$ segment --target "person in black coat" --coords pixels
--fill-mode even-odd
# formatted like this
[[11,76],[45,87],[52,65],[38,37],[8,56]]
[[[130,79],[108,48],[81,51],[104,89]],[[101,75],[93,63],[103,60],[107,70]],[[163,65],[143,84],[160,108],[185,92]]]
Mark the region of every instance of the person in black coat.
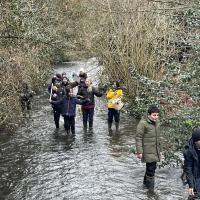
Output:
[[74,96],[73,95],[72,89],[67,88],[66,91],[66,96],[65,96],[60,100],[56,101],[52,101],[51,99],[50,103],[52,103],[54,105],[60,106],[61,108],[61,113],[64,118],[64,126],[68,134],[69,133],[75,134],[75,124],[76,108],[76,104],[84,105],[82,104],[89,102],[89,99],[80,100],[78,99]]
[[[52,86],[52,91],[50,100],[53,101],[58,101],[63,98],[64,93],[62,89],[55,87],[57,86]],[[57,104],[59,105],[54,105],[52,104],[53,111],[54,115],[54,119],[55,125],[57,129],[59,128],[59,124],[61,112],[61,105]]]
[[184,172],[186,173],[186,177],[189,188],[188,187],[188,192],[189,196],[188,199],[191,199],[200,198],[200,128],[197,128],[193,130],[192,137],[191,137],[188,142],[183,153],[184,157]]

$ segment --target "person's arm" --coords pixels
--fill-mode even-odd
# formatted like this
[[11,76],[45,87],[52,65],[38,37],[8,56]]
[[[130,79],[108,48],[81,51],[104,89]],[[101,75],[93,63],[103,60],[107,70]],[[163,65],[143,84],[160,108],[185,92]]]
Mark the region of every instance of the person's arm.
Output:
[[76,99],[76,104],[83,105],[89,102],[90,100],[88,98],[81,100],[77,98]]
[[62,103],[64,99],[65,98],[62,98],[58,100],[50,100],[49,102],[54,105],[57,105]]
[[141,121],[140,121],[137,127],[136,134],[136,145],[137,157],[140,159],[142,159],[143,155],[143,137],[145,129],[144,123]]
[[184,151],[184,164],[186,176],[187,182],[189,187],[188,192],[190,196],[193,196],[194,194],[194,190],[193,192],[194,186],[194,180],[193,169],[194,159],[192,154],[188,149],[185,153]]
[[103,93],[99,91],[94,87],[93,88],[93,92],[95,96],[100,97],[104,94]]
[[112,99],[114,96],[114,92],[110,89],[109,89],[106,94],[107,99]]
[[70,82],[70,87],[73,88],[77,86],[78,86],[79,83],[76,81],[72,81],[74,82]]
[[117,98],[121,98],[123,96],[123,92],[122,89],[118,89],[118,91],[117,89],[115,93],[116,97]]

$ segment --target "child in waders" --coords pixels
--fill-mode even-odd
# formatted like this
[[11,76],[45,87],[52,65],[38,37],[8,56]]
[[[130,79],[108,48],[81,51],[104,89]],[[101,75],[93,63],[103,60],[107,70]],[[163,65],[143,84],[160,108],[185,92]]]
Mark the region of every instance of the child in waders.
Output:
[[146,163],[146,171],[144,177],[143,183],[146,188],[148,189],[147,193],[148,197],[153,197],[154,199],[158,199],[158,195],[154,192],[155,176],[155,171],[157,167],[157,162],[159,162],[161,157],[164,154],[162,153],[161,138],[159,120],[159,113],[160,111],[157,106],[153,105],[148,108],[148,110],[147,115],[141,119],[137,127],[136,136],[136,145],[137,157]]
[[189,140],[186,146],[183,154],[184,156],[184,171],[186,175],[187,182],[189,187],[188,190],[188,196],[189,194],[188,200],[199,199],[200,199],[200,128],[197,128],[193,130],[192,136]]

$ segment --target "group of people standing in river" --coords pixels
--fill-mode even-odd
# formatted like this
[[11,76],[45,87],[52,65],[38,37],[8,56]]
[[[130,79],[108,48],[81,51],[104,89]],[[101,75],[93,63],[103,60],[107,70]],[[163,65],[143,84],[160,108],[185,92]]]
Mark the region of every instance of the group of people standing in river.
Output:
[[[100,89],[93,86],[92,80],[88,78],[86,72],[85,74],[84,69],[81,69],[79,75],[75,75],[73,81],[71,82],[65,73],[60,74],[56,74],[52,79],[50,86],[47,88],[50,93],[50,102],[52,106],[54,114],[54,120],[57,130],[60,126],[59,125],[60,116],[62,115],[64,119],[64,127],[68,134],[75,134],[75,125],[76,107],[77,103],[81,105],[81,109],[83,121],[83,128],[85,132],[93,130],[93,120],[95,104],[95,96],[100,97],[105,94],[108,100],[108,125],[109,131],[112,131],[111,126],[112,128],[113,119],[115,119],[116,131],[119,131],[120,111],[117,107],[113,108],[116,103],[114,101],[121,99],[123,95],[122,89],[117,81],[111,82],[107,88],[107,86]],[[73,95],[73,88],[78,87],[77,95]]]
[[[105,93],[108,103],[107,102],[108,110],[108,129],[110,133],[112,130],[113,119],[114,119],[117,133],[119,129],[120,113],[121,106],[116,107],[116,100],[120,100],[123,96],[123,90],[118,81],[111,82],[108,87],[106,87],[99,89],[93,86],[91,79],[89,79],[83,69],[81,69],[79,74],[73,82],[70,81],[65,73],[55,75],[52,79],[51,84],[48,89],[50,93],[50,102],[53,108],[55,125],[58,130],[59,126],[59,122],[61,114],[64,118],[64,127],[68,134],[75,134],[75,127],[76,105],[80,103],[83,117],[83,128],[85,132],[89,129],[91,132],[93,128],[93,120],[95,104],[95,97],[102,97]],[[163,140],[160,129],[159,119],[160,109],[155,105],[151,105],[148,109],[146,115],[142,118],[138,124],[136,134],[136,154],[139,159],[146,163],[146,170],[144,175],[143,184],[147,191],[148,198],[159,199],[157,194],[154,190],[155,180],[155,173],[157,166],[157,164],[164,155],[163,146]],[[190,139],[184,150],[184,172],[186,175],[187,182],[189,186],[188,192],[189,196],[188,199],[195,199],[200,197],[200,128],[195,128]],[[73,88],[78,87],[78,91],[75,97],[73,94]]]

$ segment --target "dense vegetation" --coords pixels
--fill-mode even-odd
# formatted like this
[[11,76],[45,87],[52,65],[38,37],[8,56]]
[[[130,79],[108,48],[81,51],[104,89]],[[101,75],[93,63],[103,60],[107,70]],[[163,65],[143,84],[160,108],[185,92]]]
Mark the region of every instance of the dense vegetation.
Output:
[[85,55],[96,56],[103,67],[103,71],[100,79],[103,84],[112,79],[120,80],[126,89],[127,99],[132,114],[136,117],[140,117],[150,103],[157,103],[162,109],[163,124],[169,128],[165,132],[167,143],[167,155],[169,160],[174,156],[173,152],[181,149],[194,127],[199,125],[199,95],[200,50],[199,37],[200,15],[200,3],[196,0],[178,0],[174,1],[168,0],[164,1],[158,0],[136,0],[132,1],[126,0],[62,0],[55,1],[39,0],[35,1],[11,0],[1,2],[0,6],[1,14],[0,37],[0,64],[1,68],[0,73],[1,80],[0,85],[3,91],[0,101],[0,110],[1,126],[13,125],[21,121],[21,109],[19,103],[19,96],[20,80],[27,80],[36,91],[46,82],[45,78],[49,71],[51,61],[67,59],[72,54],[78,57]]
[[200,61],[199,57],[200,51],[199,41],[200,13],[200,6],[199,1],[189,1],[185,0],[169,1],[110,1],[91,1],[94,3],[89,7],[87,16],[84,23],[86,36],[89,41],[90,48],[100,59],[104,68],[102,75],[104,78],[120,80],[126,88],[127,97],[131,112],[136,117],[140,117],[145,111],[149,104],[158,104],[162,110],[163,125],[169,128],[165,128],[166,148],[166,163],[174,158],[174,151],[181,150],[192,131],[193,127],[200,125],[199,114],[199,99],[200,95],[199,86]]
[[76,44],[78,41],[74,39],[74,34],[76,27],[76,22],[73,18],[79,19],[78,14],[75,18],[70,10],[77,5],[75,1],[66,1],[60,0],[56,1],[52,0],[34,0],[36,1],[28,0],[27,1],[21,0],[11,0],[9,1],[1,1],[0,6],[1,15],[0,16],[1,21],[0,28],[0,85],[1,89],[0,106],[0,126],[3,127],[15,128],[23,120],[21,111],[21,107],[19,99],[22,80],[26,82],[37,92],[46,82],[46,78],[49,73],[51,61],[59,61],[59,60],[68,59],[61,49],[65,49],[66,52],[70,50],[77,51]]

